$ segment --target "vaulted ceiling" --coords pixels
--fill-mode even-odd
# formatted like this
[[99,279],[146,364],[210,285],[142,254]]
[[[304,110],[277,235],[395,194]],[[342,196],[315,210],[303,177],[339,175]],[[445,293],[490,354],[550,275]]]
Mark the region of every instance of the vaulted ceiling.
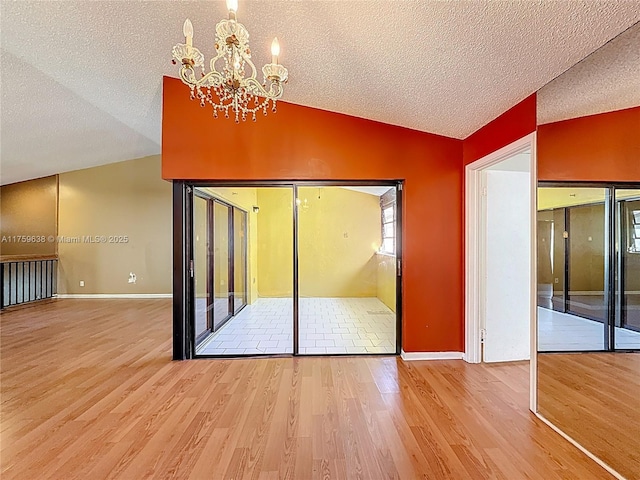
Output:
[[[258,67],[269,61],[268,51],[271,39],[277,35],[283,48],[280,60],[291,72],[283,100],[462,139],[539,88],[640,19],[640,1],[513,1],[240,1],[238,19],[249,28],[253,57]],[[188,16],[195,27],[194,44],[209,58],[213,50],[214,26],[226,13],[224,1],[2,1],[1,8],[1,178],[2,184],[61,172],[160,153],[161,135],[161,83],[163,75],[177,76],[176,67],[171,64],[171,47],[183,40],[182,23]]]

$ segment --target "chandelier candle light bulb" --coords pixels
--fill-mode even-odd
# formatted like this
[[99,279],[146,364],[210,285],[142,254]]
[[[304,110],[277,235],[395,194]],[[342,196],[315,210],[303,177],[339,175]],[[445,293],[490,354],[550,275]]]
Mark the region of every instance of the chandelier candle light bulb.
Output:
[[[185,44],[176,44],[172,49],[173,63],[180,65],[180,78],[190,89],[192,100],[197,98],[203,108],[208,102],[213,108],[213,116],[217,118],[219,112],[223,112],[227,119],[231,110],[234,114],[237,123],[241,117],[244,122],[249,114],[255,122],[257,111],[262,110],[266,116],[269,103],[271,101],[272,111],[276,111],[276,102],[282,97],[284,86],[288,79],[288,70],[277,62],[281,47],[276,37],[271,44],[272,62],[262,67],[263,84],[256,79],[257,70],[251,59],[251,51],[249,47],[249,34],[245,26],[238,22],[236,16],[238,0],[226,0],[229,15],[229,19],[223,19],[216,25],[215,46],[216,54],[209,63],[209,73],[205,69],[204,55],[192,45],[193,37],[193,25],[189,19],[185,20],[183,27]],[[196,75],[196,69],[201,69],[201,76]]]
[[238,0],[226,0],[227,9],[229,10],[229,19],[231,19],[235,20],[238,6]]
[[278,57],[280,53],[280,46],[277,37],[275,37],[273,41],[271,46],[272,60],[272,64],[278,65]]
[[193,31],[193,26],[190,20],[186,19],[183,26],[183,33],[186,39],[186,44],[190,47],[192,47]]

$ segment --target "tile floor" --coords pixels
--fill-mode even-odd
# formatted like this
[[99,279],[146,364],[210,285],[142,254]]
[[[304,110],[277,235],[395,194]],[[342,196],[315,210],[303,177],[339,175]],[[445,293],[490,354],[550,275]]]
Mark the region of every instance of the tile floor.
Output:
[[[538,351],[567,351],[602,350],[604,346],[604,324],[572,315],[538,307]],[[615,337],[616,348],[625,349],[640,349],[640,333],[628,329],[616,328]]]
[[[299,329],[300,334],[299,347],[300,354],[340,354],[395,353],[396,315],[377,298],[300,298],[300,308]],[[259,298],[252,305],[248,305],[234,318],[229,321],[217,332],[209,337],[197,350],[198,355],[278,354],[293,353],[293,337],[292,333],[293,309],[291,298]]]

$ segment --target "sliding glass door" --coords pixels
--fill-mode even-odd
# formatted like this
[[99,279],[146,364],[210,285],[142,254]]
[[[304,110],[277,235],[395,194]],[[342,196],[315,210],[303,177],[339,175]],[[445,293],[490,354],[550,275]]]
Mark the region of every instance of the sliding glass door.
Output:
[[193,200],[193,273],[194,309],[194,336],[196,348],[212,334],[220,330],[234,315],[238,314],[247,303],[246,279],[247,275],[247,263],[246,212],[212,196],[206,189],[196,189]]
[[389,186],[302,186],[297,188],[298,257],[299,273],[299,354],[317,354],[396,353],[396,211],[396,188]]
[[[194,213],[194,260],[196,274],[206,265],[210,272],[209,289],[212,293],[211,324],[204,337],[196,335],[195,353],[200,356],[227,356],[293,353],[294,304],[293,299],[293,186],[261,188],[208,186],[195,188]],[[202,209],[198,196],[205,198],[210,212],[209,236],[213,239],[207,247],[201,244],[199,232],[203,227],[197,224],[203,216],[195,209]],[[196,295],[203,289],[198,277],[195,288]],[[196,323],[200,310],[196,307]],[[204,255],[208,247],[208,261]],[[195,329],[204,330],[199,326]]]
[[397,354],[400,350],[400,304],[401,192],[397,182],[330,183],[292,182],[288,184],[225,184],[193,186],[192,230],[192,240],[185,265],[193,269],[189,281],[194,307],[189,309],[189,332],[194,332],[190,355],[216,357],[247,355]]
[[619,188],[614,185],[604,186],[571,186],[560,185],[538,188],[538,351],[603,351],[640,349],[640,190]]

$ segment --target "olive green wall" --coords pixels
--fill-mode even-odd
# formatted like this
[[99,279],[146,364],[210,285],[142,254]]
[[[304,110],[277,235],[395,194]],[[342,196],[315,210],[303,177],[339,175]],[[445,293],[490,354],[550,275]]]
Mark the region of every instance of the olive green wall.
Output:
[[57,175],[8,185],[0,187],[0,255],[52,255],[56,253],[56,244],[54,240],[57,236],[58,186]]
[[[160,155],[59,174],[59,237],[80,240],[76,243],[58,242],[59,264],[58,294],[172,294],[172,184],[161,179]],[[137,276],[136,283],[128,283],[130,272]],[[97,238],[99,243],[84,241],[85,237]],[[80,281],[84,281],[84,287],[80,287]]]

